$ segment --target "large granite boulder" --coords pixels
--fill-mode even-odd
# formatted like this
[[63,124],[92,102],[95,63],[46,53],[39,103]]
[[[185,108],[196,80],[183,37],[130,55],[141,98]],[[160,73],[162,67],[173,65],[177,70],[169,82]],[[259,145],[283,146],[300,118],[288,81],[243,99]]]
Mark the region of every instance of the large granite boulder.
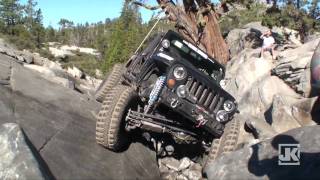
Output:
[[272,70],[272,74],[279,77],[293,89],[298,93],[306,97],[310,96],[311,88],[310,81],[311,83],[310,62],[313,55],[317,45],[319,43],[320,39],[316,39],[309,42],[298,48],[281,52],[279,54],[280,60],[276,62],[276,66]]
[[0,179],[19,179],[23,180],[32,179],[36,180],[45,179],[49,179],[48,175],[44,173],[36,158],[34,157],[33,153],[30,148],[26,141],[23,133],[18,125],[13,123],[8,123],[0,125],[0,160],[1,158],[0,165]]
[[261,25],[261,22],[253,22],[246,25],[242,28],[236,29],[231,30],[228,34],[226,41],[229,46],[230,53],[231,57],[235,56],[243,50],[247,48],[256,48],[261,47],[262,43],[262,41],[260,37],[264,31],[265,32],[268,28]]
[[[320,175],[319,171],[320,165],[320,133],[319,135],[320,126],[311,126],[295,129],[278,135],[273,138],[254,145],[233,152],[222,156],[212,163],[204,170],[209,180],[214,179],[225,180],[242,179],[306,179],[319,179]],[[300,160],[299,158],[300,165],[295,165],[287,166],[278,164],[279,160],[279,144],[300,144]]]

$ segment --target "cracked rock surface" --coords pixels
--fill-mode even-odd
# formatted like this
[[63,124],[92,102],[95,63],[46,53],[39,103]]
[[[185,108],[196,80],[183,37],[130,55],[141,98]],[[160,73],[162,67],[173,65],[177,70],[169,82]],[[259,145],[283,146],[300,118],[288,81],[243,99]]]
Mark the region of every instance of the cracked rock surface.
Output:
[[0,55],[0,81],[5,80],[9,83],[3,84],[0,83],[0,125],[6,123],[17,123],[24,131],[30,142],[41,159],[52,175],[52,178],[61,179],[133,179],[144,177],[148,179],[156,179],[160,177],[154,152],[140,144],[134,142],[126,152],[117,154],[109,151],[96,144],[95,139],[95,120],[93,113],[98,110],[100,105],[87,96],[49,81],[43,78],[40,73],[35,72],[24,67],[12,58],[4,55]]

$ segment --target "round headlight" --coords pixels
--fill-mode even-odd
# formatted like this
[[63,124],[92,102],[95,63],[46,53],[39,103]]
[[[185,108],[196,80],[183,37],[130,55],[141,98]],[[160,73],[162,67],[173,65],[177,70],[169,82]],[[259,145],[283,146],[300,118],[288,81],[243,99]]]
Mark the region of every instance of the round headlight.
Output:
[[161,44],[163,45],[161,46],[167,49],[170,47],[170,41],[166,39],[164,39]]
[[228,121],[229,117],[228,113],[224,110],[221,110],[217,112],[216,116],[216,120],[220,122],[224,122]]
[[225,111],[230,112],[234,111],[236,107],[236,106],[232,101],[228,100],[226,101],[225,101],[223,106]]
[[178,96],[181,98],[186,98],[188,95],[189,94],[188,89],[185,85],[180,85],[177,89],[176,91]]
[[174,77],[178,80],[182,80],[186,78],[187,76],[187,72],[185,68],[181,66],[177,67],[176,67],[173,72]]

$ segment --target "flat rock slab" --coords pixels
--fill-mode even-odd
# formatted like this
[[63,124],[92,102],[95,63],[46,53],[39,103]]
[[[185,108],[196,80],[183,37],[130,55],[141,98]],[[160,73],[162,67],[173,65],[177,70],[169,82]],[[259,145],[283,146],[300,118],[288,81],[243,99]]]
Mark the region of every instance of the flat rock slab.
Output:
[[[220,157],[206,168],[205,171],[209,179],[221,179],[225,180],[236,179],[297,179],[320,179],[320,133],[319,135],[320,126],[308,126],[294,129],[282,134],[280,134],[269,140],[253,145],[254,146],[244,148]],[[279,144],[300,144],[300,165],[292,165],[288,166],[278,164],[279,160]]]
[[[0,124],[11,122],[18,123],[22,128],[29,139],[33,148],[37,151],[52,174],[52,178],[61,179],[158,179],[160,176],[157,164],[155,153],[143,145],[136,143],[131,145],[128,150],[122,153],[114,153],[107,150],[96,144],[95,139],[95,120],[93,114],[100,108],[100,104],[90,98],[75,91],[60,86],[47,80],[43,79],[39,73],[26,69],[19,64],[13,63],[11,72],[10,87],[0,86]],[[5,58],[0,56],[1,61],[13,61],[9,58]]]

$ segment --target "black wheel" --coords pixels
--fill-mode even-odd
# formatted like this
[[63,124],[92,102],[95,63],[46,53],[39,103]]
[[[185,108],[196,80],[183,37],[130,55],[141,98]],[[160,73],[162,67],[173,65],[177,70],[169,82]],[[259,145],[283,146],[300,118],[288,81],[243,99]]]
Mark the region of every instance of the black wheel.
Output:
[[227,123],[223,134],[219,139],[214,139],[212,143],[211,148],[206,161],[204,165],[204,170],[207,165],[208,164],[212,162],[218,157],[222,155],[233,151],[236,149],[240,132],[240,123],[239,119],[236,118]]
[[103,103],[100,111],[97,116],[96,129],[96,139],[97,143],[113,151],[119,151],[123,149],[128,143],[128,135],[125,129],[125,118],[128,110],[132,104],[132,103],[136,102],[136,94],[134,90],[130,87],[122,85],[117,85],[108,92]]
[[115,64],[110,72],[110,73],[107,77],[101,84],[97,90],[95,96],[96,100],[99,102],[103,102],[104,99],[106,95],[110,90],[113,87],[121,83],[122,75],[123,74],[125,70],[125,66],[122,64]]

